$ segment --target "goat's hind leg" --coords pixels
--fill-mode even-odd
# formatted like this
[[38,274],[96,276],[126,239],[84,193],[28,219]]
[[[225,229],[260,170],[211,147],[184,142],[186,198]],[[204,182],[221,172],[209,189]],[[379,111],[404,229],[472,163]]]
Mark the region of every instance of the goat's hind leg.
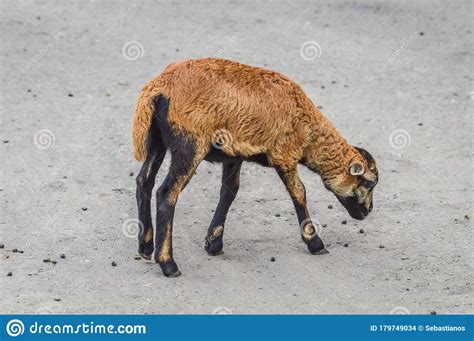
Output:
[[155,141],[157,142],[150,146],[150,151],[136,179],[137,187],[136,192],[136,196],[138,208],[138,223],[139,227],[138,236],[138,253],[145,259],[150,260],[154,250],[154,236],[151,212],[151,197],[157,173],[162,163],[166,153],[166,150],[161,141]]
[[169,148],[172,156],[169,172],[164,181],[157,191],[157,214],[156,219],[155,256],[155,260],[160,266],[165,277],[176,277],[181,274],[173,257],[172,238],[174,212],[176,203],[179,195],[190,180],[199,164],[207,153],[206,148],[200,147],[195,143],[186,138],[175,137]]

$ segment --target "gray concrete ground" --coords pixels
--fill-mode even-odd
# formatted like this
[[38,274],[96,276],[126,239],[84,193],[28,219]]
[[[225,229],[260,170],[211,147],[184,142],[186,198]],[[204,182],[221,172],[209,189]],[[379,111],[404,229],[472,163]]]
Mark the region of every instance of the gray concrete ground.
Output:
[[[0,1],[1,53],[1,174],[0,263],[1,313],[430,313],[472,313],[473,268],[472,263],[472,51],[472,1],[299,1],[195,1],[191,2],[33,1]],[[325,191],[318,177],[301,168],[313,215],[324,225],[321,235],[331,253],[324,256],[311,256],[302,242],[292,203],[274,171],[251,164],[244,164],[241,189],[228,217],[223,255],[211,258],[203,250],[204,235],[218,201],[221,166],[203,163],[178,202],[175,220],[175,257],[183,275],[176,279],[165,279],[156,264],[136,259],[136,213],[134,176],[141,166],[133,160],[129,129],[139,89],[172,61],[205,56],[219,56],[280,71],[297,81],[350,142],[368,149],[378,160],[380,179],[375,195],[375,209],[365,221],[353,221],[330,192]],[[167,159],[157,179],[162,181],[169,163]]]

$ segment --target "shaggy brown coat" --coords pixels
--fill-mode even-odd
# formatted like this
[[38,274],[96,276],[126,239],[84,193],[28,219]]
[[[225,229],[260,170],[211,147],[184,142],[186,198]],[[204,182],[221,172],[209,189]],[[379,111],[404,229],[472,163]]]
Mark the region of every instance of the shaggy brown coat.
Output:
[[[352,146],[345,140],[305,94],[299,85],[280,73],[223,59],[206,58],[179,62],[170,65],[156,78],[150,81],[143,89],[138,100],[132,128],[135,157],[138,161],[144,161],[147,155],[146,141],[154,110],[153,101],[158,95],[163,95],[171,100],[168,116],[169,123],[176,131],[188,134],[201,141],[201,146],[210,146],[216,138],[216,132],[223,130],[231,143],[225,143],[221,149],[228,155],[245,157],[265,153],[270,164],[285,168],[292,167],[303,158],[307,160],[308,166],[316,170],[325,178],[329,180],[341,172],[345,173],[350,163],[356,161],[366,166],[366,162]],[[341,195],[354,183],[338,186]]]

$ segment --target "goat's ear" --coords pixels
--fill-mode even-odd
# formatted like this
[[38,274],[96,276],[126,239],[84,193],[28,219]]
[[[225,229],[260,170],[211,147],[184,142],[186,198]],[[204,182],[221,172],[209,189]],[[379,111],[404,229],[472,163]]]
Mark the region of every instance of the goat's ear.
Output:
[[355,176],[360,175],[362,175],[365,171],[364,166],[358,163],[354,163],[350,165],[349,170],[350,174]]

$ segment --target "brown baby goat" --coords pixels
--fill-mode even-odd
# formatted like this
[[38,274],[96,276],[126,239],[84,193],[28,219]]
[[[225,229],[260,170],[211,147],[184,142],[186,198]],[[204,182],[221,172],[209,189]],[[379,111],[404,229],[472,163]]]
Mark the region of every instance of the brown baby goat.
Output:
[[[372,209],[372,193],[378,179],[375,161],[368,152],[347,143],[344,139],[304,93],[299,85],[277,72],[222,59],[208,59],[189,60],[169,65],[162,74],[148,83],[143,89],[138,100],[132,130],[135,158],[144,162],[137,179],[137,197],[140,227],[139,240],[139,254],[146,259],[150,259],[153,252],[165,276],[172,277],[180,276],[180,272],[173,258],[172,243],[173,215],[178,197],[202,160],[224,163],[220,199],[205,240],[205,249],[211,255],[216,255],[222,250],[225,219],[230,206],[238,191],[240,169],[243,161],[253,161],[265,166],[274,167],[285,185],[293,201],[301,228],[301,235],[311,254],[323,254],[327,252],[310,219],[304,187],[296,171],[299,162],[320,175],[326,188],[333,192],[354,219],[364,219]],[[157,211],[155,240],[151,214],[151,197],[156,175],[167,150],[171,153],[171,163],[168,175],[157,191]]]

